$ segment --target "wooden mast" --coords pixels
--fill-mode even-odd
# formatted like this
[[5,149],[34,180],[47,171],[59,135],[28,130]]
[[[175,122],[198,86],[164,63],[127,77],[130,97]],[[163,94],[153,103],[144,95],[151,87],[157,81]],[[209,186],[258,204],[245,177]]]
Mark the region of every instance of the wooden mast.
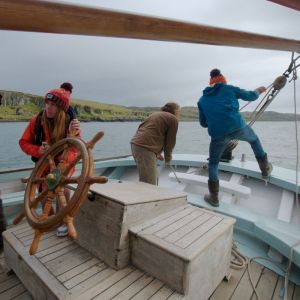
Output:
[[39,0],[0,0],[0,29],[5,30],[11,30],[39,32],[115,37],[177,42],[194,43],[265,49],[300,52],[300,41],[291,39],[281,38],[232,30],[173,20],[108,10]]

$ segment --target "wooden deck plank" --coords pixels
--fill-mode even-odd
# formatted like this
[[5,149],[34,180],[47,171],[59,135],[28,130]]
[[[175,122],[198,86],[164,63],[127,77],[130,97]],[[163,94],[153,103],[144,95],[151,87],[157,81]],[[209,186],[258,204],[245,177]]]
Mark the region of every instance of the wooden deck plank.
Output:
[[26,291],[14,298],[13,300],[33,300],[33,299],[28,291],[26,289]]
[[149,283],[146,287],[133,297],[132,296],[131,300],[141,300],[148,299],[154,295],[159,289],[161,289],[164,284],[159,280],[157,279],[155,279]]
[[9,228],[11,232],[15,235],[17,235],[28,230],[29,229],[33,230],[32,229],[32,227],[30,227],[30,225],[26,222],[28,221],[24,221],[24,223],[16,225],[17,226],[12,226]]
[[[131,270],[126,275],[116,276],[120,271],[116,271],[106,267],[102,262],[96,258],[91,257],[75,267],[72,264],[72,259],[67,257],[72,255],[72,245],[78,245],[66,238],[59,239],[55,238],[60,243],[58,244],[54,241],[48,241],[51,235],[43,241],[41,245],[46,248],[39,251],[36,256],[42,262],[50,264],[54,259],[58,265],[61,258],[60,265],[70,261],[69,267],[72,267],[58,276],[60,281],[64,283],[74,297],[81,294],[81,299],[90,299],[88,296],[104,299],[124,300],[127,299],[160,299],[158,300],[167,299],[184,299],[184,296],[174,292],[158,280],[143,273],[133,267],[127,268]],[[233,270],[231,278],[229,282],[222,282],[210,298],[210,300],[223,300],[230,299],[234,300],[243,299],[256,299],[249,282],[248,274],[242,270]],[[280,300],[279,291],[283,284],[283,278],[254,262],[251,265],[251,273],[255,280],[260,298],[264,300],[270,299],[275,300]],[[0,299],[8,299],[27,300],[32,298],[20,281],[12,278],[17,278],[14,274],[9,276],[4,271],[3,266],[0,265]],[[288,300],[300,300],[300,287],[289,282],[288,296]],[[166,235],[169,229],[165,227],[155,233]],[[183,222],[184,218],[190,218],[187,216],[175,222],[184,226]],[[0,259],[5,264],[5,259],[0,251]],[[97,269],[100,265],[104,265],[103,269]],[[111,278],[114,282],[114,286],[111,285]],[[98,271],[94,274],[95,268]]]
[[192,212],[191,213],[179,220],[167,226],[161,230],[155,233],[155,235],[161,238],[165,238],[166,237],[170,234],[177,230],[185,225],[186,225],[202,215],[205,212],[197,210]]
[[29,227],[27,229],[19,233],[17,233],[13,232],[14,235],[19,239],[24,238],[24,237],[32,235],[34,232],[33,228]]
[[[277,284],[276,285],[273,295],[272,300],[282,300],[283,298],[281,296],[281,290],[284,286],[284,277],[280,276],[278,276]],[[287,300],[292,300],[293,296],[294,288],[295,285],[290,282],[289,281],[287,295]]]
[[[57,239],[56,235],[52,232],[50,233],[48,233],[42,234],[40,244],[38,249],[43,248],[44,248],[43,244],[46,244],[52,241],[55,241],[60,242],[58,241],[68,238],[66,237],[62,237],[59,239]],[[29,237],[24,239],[19,239],[20,242],[25,246],[30,246],[33,240],[34,236],[33,234],[29,239]]]
[[193,211],[193,207],[191,206],[190,206],[183,210],[182,210],[175,214],[171,215],[168,217],[166,217],[159,222],[155,224],[154,224],[150,227],[147,228],[147,226],[143,231],[143,233],[148,234],[152,234],[158,231],[183,218],[187,215],[188,215]]
[[171,300],[181,300],[188,299],[182,295],[179,294],[175,292],[173,292],[173,294],[169,297],[166,299]]
[[137,280],[142,277],[143,273],[142,272],[138,270],[134,270],[134,271],[130,273],[125,277],[120,280],[112,286],[100,294],[99,294],[93,299],[103,300],[107,300],[111,299],[115,296],[117,295],[132,284]]
[[1,293],[1,290],[0,293],[0,299],[12,299],[16,297],[25,292],[26,292],[26,288],[24,286],[20,281],[18,278],[18,281],[19,283]]
[[[253,290],[250,281],[249,276],[247,271],[245,271],[240,281],[231,298],[231,300],[238,300],[242,299],[246,300],[251,298],[253,294]],[[255,262],[253,262],[250,267],[251,277],[253,279],[253,283],[256,285],[261,275],[262,269],[263,271],[263,266]]]
[[83,272],[97,264],[102,263],[98,258],[97,258],[94,257],[89,260],[74,268],[64,273],[57,277],[58,280],[62,282],[69,280],[82,272]]
[[106,269],[106,267],[104,263],[100,263],[100,264],[93,266],[68,280],[64,282],[64,286],[68,289],[70,289],[74,287],[80,283],[86,280],[96,274],[101,272],[102,270]]
[[73,250],[74,250],[79,247],[77,244],[73,243],[73,244],[67,246],[59,250],[41,258],[40,257],[40,261],[43,263],[46,263],[52,260],[69,252]]
[[142,224],[139,224],[133,227],[135,231],[139,232],[139,231],[147,229],[164,220],[180,212],[181,211],[188,210],[186,209],[190,210],[190,205],[187,205],[178,207],[177,208],[165,213],[147,221]]
[[224,300],[231,299],[232,295],[236,289],[239,284],[242,277],[246,271],[244,267],[243,269],[230,269],[231,271],[231,276],[228,282],[223,280],[214,292],[210,297],[209,299],[212,300]]
[[9,276],[7,279],[0,283],[0,293],[12,288],[13,287],[19,284],[20,282],[20,280],[16,277],[18,276]]
[[91,254],[84,249],[82,248],[75,248],[71,253],[69,252],[55,259],[54,259],[47,263],[45,263],[46,268],[55,276],[58,276],[64,273],[86,261],[91,258]]
[[174,290],[172,290],[166,286],[163,286],[161,289],[156,292],[153,296],[148,299],[151,300],[161,300],[168,299],[169,296],[172,295],[173,291]]
[[2,272],[0,274],[0,283],[1,283],[7,280],[8,278],[9,280],[9,274],[8,276],[4,270],[2,270]]
[[192,222],[181,228],[172,234],[165,238],[165,240],[171,243],[174,243],[179,240],[192,230],[198,227],[206,222],[211,218],[211,214],[207,213],[204,213],[198,218]]
[[[79,284],[70,290],[74,295],[78,295],[83,292],[83,296],[78,297],[84,300],[89,299],[89,293],[90,289],[94,288],[95,286],[99,284],[103,281],[110,277],[114,274],[116,273],[116,271],[110,268],[107,268],[105,269],[99,273],[96,274],[90,278],[83,282]],[[84,288],[84,292],[82,291]]]
[[293,300],[299,300],[300,298],[300,286],[295,286],[293,297]]
[[[128,275],[128,274],[133,272],[134,270],[132,267],[128,267],[123,269],[113,273],[113,274],[86,291],[85,293],[81,295],[78,299],[86,300],[87,299],[91,299],[95,297],[105,290],[107,289]],[[77,288],[77,287],[78,286],[74,287]]]
[[179,240],[175,242],[176,245],[183,248],[186,248],[196,240],[200,238],[200,236],[204,235],[207,231],[211,230],[214,226],[221,222],[223,219],[217,216],[214,216],[211,218],[200,227],[195,228],[190,230],[186,235]]
[[[260,300],[271,300],[276,286],[278,275],[266,268],[264,268],[261,274],[261,276],[258,283],[256,287],[257,293],[259,294]],[[257,299],[256,295],[252,295],[251,300],[255,300]]]
[[[29,242],[31,244],[34,237],[34,232],[32,232],[32,233],[28,235],[21,238],[18,238],[20,241],[26,245],[28,245]],[[50,237],[54,236],[56,233],[53,231],[49,231],[51,232],[43,233],[41,237],[41,241],[48,239]]]
[[37,252],[35,255],[37,258],[41,258],[45,256],[55,252],[74,243],[74,242],[68,239],[58,244],[43,250],[39,250],[39,248]]
[[140,291],[152,281],[155,279],[153,277],[146,274],[145,274],[140,278],[132,285],[123,290],[123,291],[114,297],[113,300],[125,300],[130,299]]

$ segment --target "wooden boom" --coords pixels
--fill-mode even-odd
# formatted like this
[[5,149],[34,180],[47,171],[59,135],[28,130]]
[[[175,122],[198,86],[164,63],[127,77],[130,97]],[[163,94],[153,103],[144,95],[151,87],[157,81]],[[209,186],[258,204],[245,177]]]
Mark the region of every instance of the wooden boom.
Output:
[[0,29],[5,30],[9,30],[85,35],[140,39],[204,44],[267,49],[300,52],[300,41],[296,40],[276,37],[214,27],[180,21],[140,15],[117,11],[61,3],[37,0],[0,0]]

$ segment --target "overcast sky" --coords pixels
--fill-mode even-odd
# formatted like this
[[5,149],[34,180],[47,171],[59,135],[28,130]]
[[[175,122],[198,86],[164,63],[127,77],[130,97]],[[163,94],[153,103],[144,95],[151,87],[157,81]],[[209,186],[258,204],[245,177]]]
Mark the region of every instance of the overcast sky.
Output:
[[[253,89],[261,85],[269,86],[275,78],[283,73],[289,64],[291,56],[289,52],[177,43],[95,37],[0,31],[1,49],[0,47],[1,59],[0,89],[18,91],[40,95],[44,95],[49,89],[56,88],[64,81],[70,81],[74,84],[73,98],[85,99],[99,102],[129,106],[160,106],[169,101],[176,101],[182,106],[195,106],[209,80],[209,71],[215,67],[220,68],[230,84],[236,85],[246,89]],[[65,2],[89,5],[169,18],[221,27],[300,40],[300,12],[263,0],[184,0],[106,0],[65,0]],[[293,84],[289,83],[272,103],[269,109],[284,112],[293,112]],[[300,77],[296,84],[299,92]]]

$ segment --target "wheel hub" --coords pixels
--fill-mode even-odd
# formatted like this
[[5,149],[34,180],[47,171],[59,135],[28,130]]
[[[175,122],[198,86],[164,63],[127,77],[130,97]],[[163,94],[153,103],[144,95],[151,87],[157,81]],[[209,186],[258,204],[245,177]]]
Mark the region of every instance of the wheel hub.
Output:
[[48,189],[48,190],[53,191],[58,185],[59,184],[62,177],[62,173],[60,169],[53,169],[52,172],[47,175],[46,178],[45,182]]

